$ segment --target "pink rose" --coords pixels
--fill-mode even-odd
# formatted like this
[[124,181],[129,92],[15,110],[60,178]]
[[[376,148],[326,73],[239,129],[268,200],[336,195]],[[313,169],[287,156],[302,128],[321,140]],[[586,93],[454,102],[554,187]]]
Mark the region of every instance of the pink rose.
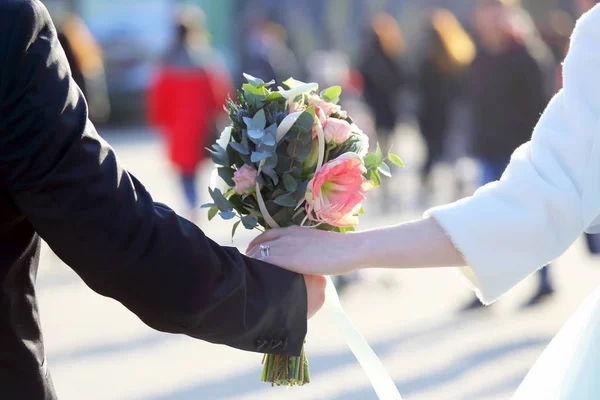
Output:
[[322,109],[318,108],[315,108],[315,117],[316,117],[314,121],[312,131],[312,135],[313,139],[316,139],[318,135],[317,130],[317,125],[320,121],[322,129],[324,127],[327,121],[327,117],[325,113]]
[[326,101],[319,96],[314,94],[313,94],[308,97],[308,104],[314,106],[314,107],[323,110],[327,117],[333,114],[341,112],[341,106]]
[[335,118],[328,118],[323,127],[325,139],[326,143],[334,143],[339,144],[343,143],[349,139],[352,133],[352,127],[347,121]]
[[257,174],[257,170],[249,165],[245,164],[241,168],[234,172],[233,180],[235,183],[234,191],[239,194],[248,193],[255,189]]
[[365,193],[373,188],[373,183],[364,177],[366,170],[363,160],[358,154],[348,152],[325,164],[315,175],[308,185],[306,195],[306,207],[309,218],[313,221],[340,227],[355,226],[358,222],[358,215]]

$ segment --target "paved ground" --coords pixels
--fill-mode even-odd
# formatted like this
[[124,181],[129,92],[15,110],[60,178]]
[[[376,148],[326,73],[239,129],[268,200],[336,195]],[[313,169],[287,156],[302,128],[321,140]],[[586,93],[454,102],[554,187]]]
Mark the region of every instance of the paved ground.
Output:
[[[321,314],[311,321],[308,342],[313,382],[308,386],[290,390],[269,387],[259,382],[261,356],[201,342],[184,337],[157,333],[148,328],[116,302],[96,295],[72,272],[49,252],[45,250],[38,285],[48,358],[58,393],[62,400],[142,400],[255,399],[368,400],[376,398],[360,368],[326,316]],[[388,272],[370,272],[363,283],[350,289],[342,299],[346,311],[383,361],[407,400],[444,399],[461,400],[504,399],[509,397],[549,340],[600,280],[600,261],[590,258],[581,240],[554,265],[552,273],[558,288],[556,299],[534,310],[520,310],[520,304],[531,293],[535,280],[529,279],[491,309],[469,315],[455,312],[471,296],[451,270]],[[156,199],[181,210],[181,201],[176,183],[157,141],[145,131],[124,136],[107,135],[125,165],[141,179]],[[383,216],[376,213],[363,219],[363,229],[415,217],[417,200],[414,172],[409,169],[396,179],[394,187],[401,188],[396,207],[399,212]],[[413,135],[405,134],[399,140],[398,148],[409,165],[420,163],[421,145]],[[229,223],[218,222],[207,227],[210,236],[224,244],[231,244]],[[444,182],[449,173],[439,173],[441,195],[435,201],[443,201],[451,197]],[[244,233],[234,245],[244,246],[252,236]]]

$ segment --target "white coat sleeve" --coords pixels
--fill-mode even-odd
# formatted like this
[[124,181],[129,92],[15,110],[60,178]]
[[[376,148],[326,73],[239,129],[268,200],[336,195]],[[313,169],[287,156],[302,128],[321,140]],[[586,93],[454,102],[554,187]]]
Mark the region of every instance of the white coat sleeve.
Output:
[[582,232],[597,223],[600,212],[600,72],[600,5],[596,7],[579,20],[572,38],[570,50],[564,65],[564,89],[554,97],[535,128],[531,141],[517,149],[500,181],[489,184],[478,190],[473,196],[449,205],[429,210],[426,214],[438,222],[464,257],[470,267],[459,269],[472,285],[480,299],[486,304],[491,303],[529,275],[566,251]]

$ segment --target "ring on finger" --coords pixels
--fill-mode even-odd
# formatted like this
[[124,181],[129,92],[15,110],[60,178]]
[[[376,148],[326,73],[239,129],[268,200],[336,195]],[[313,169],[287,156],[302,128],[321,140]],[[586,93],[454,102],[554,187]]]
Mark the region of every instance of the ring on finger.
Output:
[[260,249],[261,258],[266,258],[270,256],[270,246],[268,245],[260,245],[259,249]]

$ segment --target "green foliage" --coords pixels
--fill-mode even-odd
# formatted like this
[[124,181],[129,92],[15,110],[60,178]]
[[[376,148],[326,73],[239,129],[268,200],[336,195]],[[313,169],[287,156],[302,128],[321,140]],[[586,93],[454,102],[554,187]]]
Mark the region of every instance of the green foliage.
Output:
[[255,228],[257,226],[258,222],[256,218],[250,215],[246,215],[241,218],[241,221],[246,229],[250,230]]
[[224,149],[216,143],[212,145],[212,149],[207,149],[210,153],[213,161],[216,165],[225,166],[226,166],[230,165],[229,158],[226,149]]
[[339,100],[339,98],[342,92],[342,88],[339,86],[333,86],[326,89],[321,92],[321,96],[325,101],[330,102],[336,104]]
[[231,204],[219,189],[215,189],[209,188],[209,193],[215,205],[220,212],[230,212],[233,210],[233,206]]
[[234,237],[237,230],[237,229],[241,223],[242,222],[241,220],[234,223],[234,224],[232,228],[232,232],[231,237],[232,235],[232,241]]
[[287,173],[283,175],[283,182],[286,190],[290,192],[293,192],[297,190],[298,186],[298,182],[291,174]]
[[210,221],[218,214],[219,210],[216,206],[214,206],[210,208],[208,214],[208,220]]
[[383,153],[378,143],[374,153],[368,153],[364,159],[367,170],[365,177],[373,182],[374,186],[377,187],[381,185],[381,175],[388,177],[392,177],[390,166],[385,162],[388,161],[398,166],[405,166],[397,155],[390,153],[384,158]]
[[391,153],[388,154],[388,159],[394,164],[399,167],[404,167],[404,164],[400,158],[400,157],[395,154]]
[[232,187],[235,186],[235,182],[233,181],[234,171],[232,168],[225,167],[221,167],[219,168],[218,169],[218,174],[228,186]]

